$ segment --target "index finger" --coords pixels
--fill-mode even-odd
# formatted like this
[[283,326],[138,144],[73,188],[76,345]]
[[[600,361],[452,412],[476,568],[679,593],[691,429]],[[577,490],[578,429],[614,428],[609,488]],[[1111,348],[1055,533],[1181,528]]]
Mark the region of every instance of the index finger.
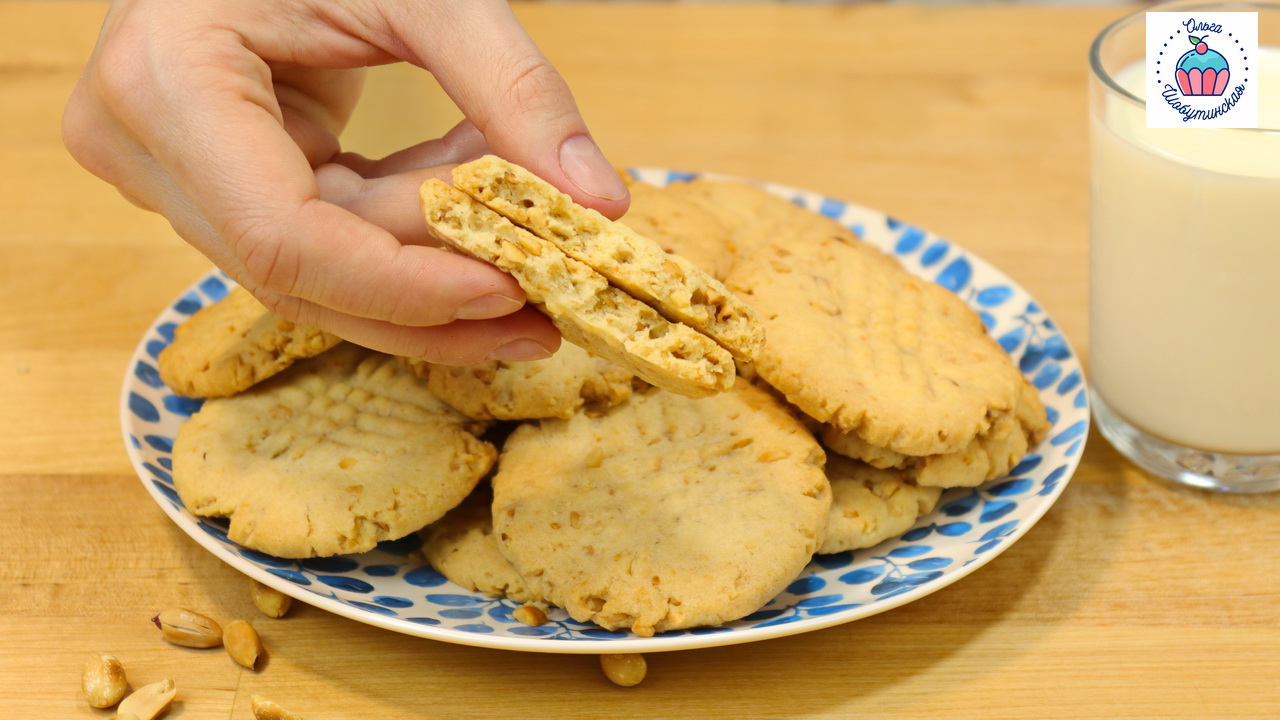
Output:
[[494,153],[525,167],[570,195],[575,201],[613,218],[621,217],[629,205],[629,191],[613,165],[605,157],[591,135],[566,82],[520,25],[507,2],[499,0],[471,0],[467,2],[400,3],[382,9],[387,16],[385,32],[405,47],[401,53],[432,72],[442,86],[484,136]]

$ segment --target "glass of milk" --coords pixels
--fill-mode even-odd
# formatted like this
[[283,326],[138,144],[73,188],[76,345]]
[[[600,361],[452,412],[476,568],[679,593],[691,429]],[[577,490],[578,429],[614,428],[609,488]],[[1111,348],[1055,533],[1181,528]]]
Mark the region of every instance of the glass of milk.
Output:
[[[1257,0],[1249,2],[1172,2],[1146,7],[1113,23],[1100,34],[1091,48],[1090,367],[1096,425],[1115,447],[1142,468],[1157,475],[1207,489],[1240,492],[1280,491],[1280,0]],[[1259,51],[1255,57],[1260,129],[1147,128],[1145,112],[1145,11],[1258,12]],[[1165,68],[1193,46],[1190,42],[1166,59]]]

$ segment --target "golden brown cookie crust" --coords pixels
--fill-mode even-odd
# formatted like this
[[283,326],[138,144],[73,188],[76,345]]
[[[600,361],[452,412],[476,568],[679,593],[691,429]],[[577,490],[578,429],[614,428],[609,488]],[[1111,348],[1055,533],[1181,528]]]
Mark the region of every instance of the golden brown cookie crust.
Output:
[[158,361],[161,378],[175,393],[189,397],[225,397],[242,391],[288,367],[296,360],[317,355],[341,342],[338,337],[318,329],[289,322],[271,312],[243,288],[236,286],[221,300],[198,311],[176,329],[174,341],[160,353]]
[[870,547],[902,534],[912,527],[920,516],[932,512],[942,493],[941,488],[917,486],[904,471],[878,468],[838,455],[828,454],[826,472],[832,488],[833,497],[826,537],[817,553],[828,554]]
[[901,469],[908,478],[922,486],[946,488],[951,487],[971,487],[1005,476],[1020,462],[1030,448],[1039,443],[1049,429],[1045,409],[1034,386],[1024,380],[1017,405],[1013,411],[996,413],[987,429],[959,451],[920,457],[907,455],[871,445],[854,433],[841,433],[828,425],[821,430],[821,438],[827,448],[840,455],[859,460],[878,468]]
[[494,480],[494,526],[503,552],[537,593],[581,621],[592,621],[608,629],[629,628],[642,637],[666,630],[725,623],[747,615],[768,602],[801,572],[824,537],[831,492],[823,471],[824,453],[807,429],[766,393],[743,382],[727,393],[695,401],[654,389],[595,418],[579,413],[569,420],[522,425],[506,442]]
[[541,600],[529,591],[525,581],[500,551],[497,540],[493,533],[492,514],[492,493],[487,484],[482,483],[458,506],[420,532],[423,542],[420,554],[434,569],[456,584],[489,597],[503,597],[521,603]]

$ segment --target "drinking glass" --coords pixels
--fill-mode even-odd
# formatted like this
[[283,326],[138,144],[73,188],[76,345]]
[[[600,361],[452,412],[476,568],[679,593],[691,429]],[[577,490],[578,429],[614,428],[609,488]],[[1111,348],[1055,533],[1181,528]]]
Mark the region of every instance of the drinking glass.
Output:
[[[1256,492],[1280,490],[1280,1],[1208,2],[1190,0],[1153,5],[1119,19],[1101,32],[1091,47],[1090,110],[1090,375],[1095,422],[1104,436],[1127,457],[1147,471],[1186,484],[1223,491]],[[1259,52],[1254,58],[1259,102],[1259,129],[1146,128],[1144,98],[1145,12],[1258,12]],[[1163,66],[1193,48],[1184,43]]]

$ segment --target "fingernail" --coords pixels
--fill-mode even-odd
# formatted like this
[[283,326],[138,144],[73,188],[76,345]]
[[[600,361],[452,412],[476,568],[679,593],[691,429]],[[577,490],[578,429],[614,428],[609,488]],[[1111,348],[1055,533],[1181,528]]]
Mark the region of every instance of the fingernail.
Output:
[[617,171],[607,160],[593,141],[585,135],[575,135],[564,142],[560,149],[560,163],[562,169],[576,186],[584,192],[595,197],[610,200],[619,200],[627,196],[627,188]]
[[468,301],[456,309],[452,319],[457,320],[476,320],[496,318],[511,314],[522,307],[523,303],[512,298],[498,294],[488,294]]
[[549,350],[531,339],[518,339],[500,346],[491,352],[488,359],[512,362],[522,362],[539,360],[551,357],[553,353]]

